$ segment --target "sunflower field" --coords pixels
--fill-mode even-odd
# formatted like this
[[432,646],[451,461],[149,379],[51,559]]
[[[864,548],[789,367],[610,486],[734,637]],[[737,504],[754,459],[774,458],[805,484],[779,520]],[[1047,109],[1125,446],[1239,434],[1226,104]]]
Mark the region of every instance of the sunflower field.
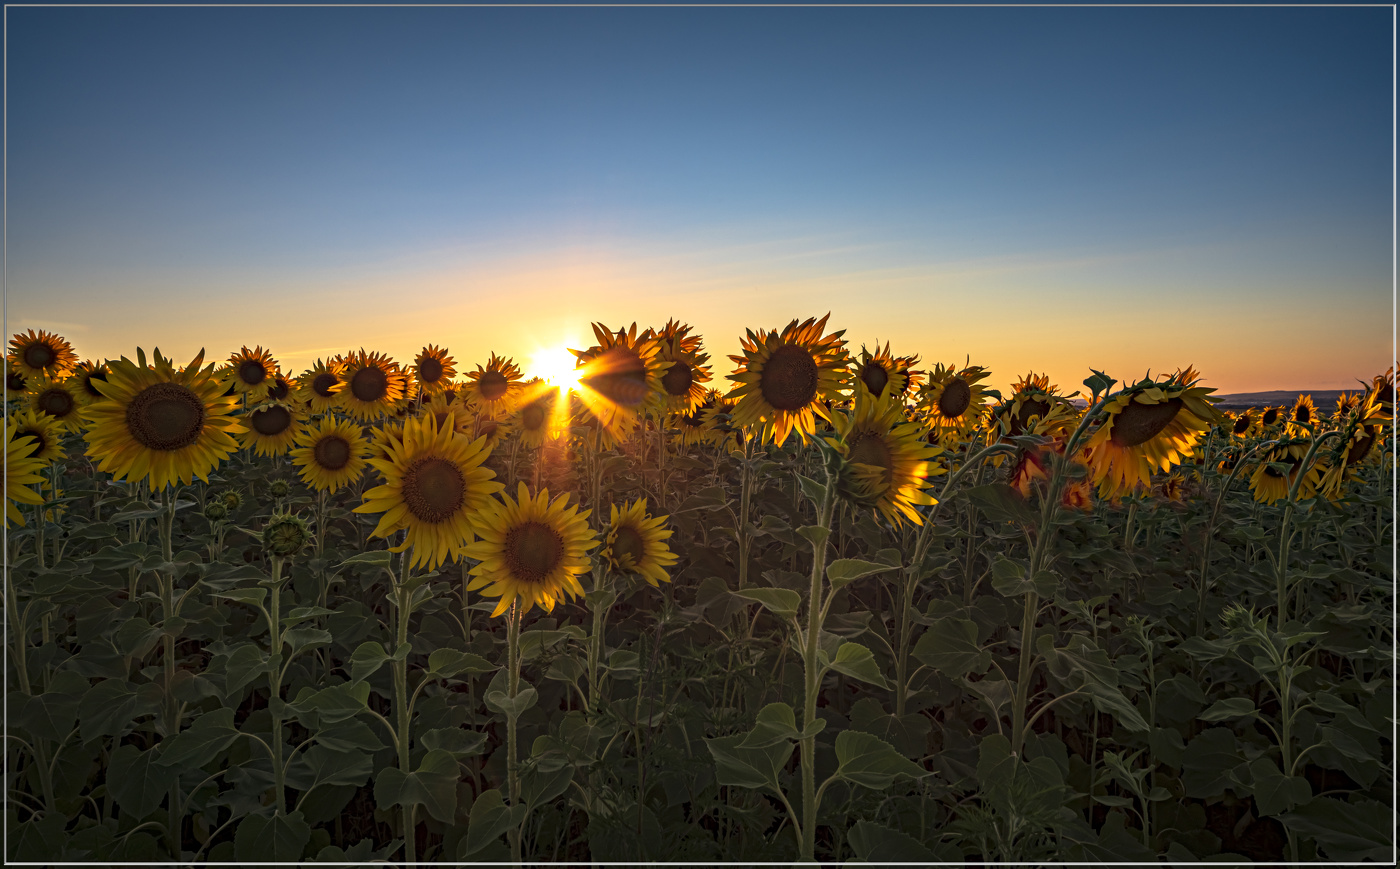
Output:
[[1394,369],[1322,408],[1305,395],[1289,406],[1223,412],[1194,368],[1128,383],[1095,371],[1071,391],[1030,372],[1003,395],[985,384],[992,372],[853,346],[816,318],[745,334],[729,364],[716,365],[689,326],[594,328],[568,377],[527,381],[513,360],[492,355],[472,370],[432,344],[407,363],[359,348],[292,374],[260,345],[219,362],[148,354],[82,363],[65,338],[33,329],[9,341],[6,376],[6,857],[33,862],[701,862],[1392,861],[1394,852]]

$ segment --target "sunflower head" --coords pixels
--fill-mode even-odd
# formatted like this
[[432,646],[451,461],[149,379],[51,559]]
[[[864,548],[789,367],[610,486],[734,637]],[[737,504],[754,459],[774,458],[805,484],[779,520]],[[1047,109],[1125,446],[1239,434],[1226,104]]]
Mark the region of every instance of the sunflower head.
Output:
[[440,394],[451,382],[456,373],[455,361],[445,348],[439,348],[435,345],[428,345],[414,358],[413,371],[415,381],[423,393],[430,395]]
[[408,377],[400,369],[398,365],[386,356],[377,352],[367,353],[361,348],[358,352],[349,356],[340,372],[340,383],[335,387],[338,406],[344,412],[362,422],[377,420],[393,413],[398,403],[406,394]]
[[359,479],[365,469],[370,452],[370,446],[361,427],[349,420],[338,422],[327,414],[316,424],[303,427],[295,437],[291,458],[302,480],[310,487],[319,491],[335,492]]
[[281,404],[290,406],[299,403],[296,397],[298,393],[298,382],[296,378],[291,378],[279,372],[275,374],[267,389],[266,402]]
[[6,391],[9,396],[17,397],[26,391],[27,387],[28,379],[19,369],[14,363],[6,361]]
[[156,350],[153,364],[148,365],[143,350],[138,349],[136,363],[124,357],[111,363],[107,381],[93,381],[105,399],[86,405],[88,456],[98,460],[98,468],[120,479],[147,479],[154,490],[176,482],[188,484],[196,478],[206,480],[208,473],[238,448],[234,436],[243,427],[232,415],[234,400],[223,395],[224,387],[213,374],[212,366],[202,368],[203,351],[179,371]]
[[437,392],[421,405],[420,413],[433,416],[440,429],[449,425],[460,434],[472,435],[472,421],[475,415],[469,406],[460,401],[448,398],[444,392]]
[[842,337],[844,330],[824,336],[828,315],[818,320],[810,318],[800,323],[795,319],[779,332],[749,331],[741,343],[743,355],[729,357],[739,366],[729,379],[739,384],[725,396],[737,402],[731,414],[733,422],[764,442],[783,445],[791,432],[796,431],[804,445],[816,430],[815,418],[830,419],[825,402],[838,400],[848,383],[847,352]]
[[1377,375],[1373,378],[1368,391],[1374,398],[1376,406],[1390,418],[1393,418],[1395,398],[1395,369],[1393,365],[1385,373]]
[[259,401],[265,398],[279,370],[278,364],[267,350],[259,346],[251,350],[244,345],[239,352],[232,354],[228,361],[228,370],[233,389],[238,393],[248,395],[250,400]]
[[57,335],[43,330],[37,331],[31,329],[24,333],[17,333],[11,340],[7,361],[26,377],[44,376],[54,380],[59,379],[77,363],[77,357],[68,341]]
[[1179,504],[1185,501],[1187,494],[1187,478],[1177,471],[1163,478],[1155,488],[1156,494],[1165,501]]
[[610,569],[617,573],[639,575],[655,588],[660,581],[670,582],[670,577],[665,569],[677,563],[678,557],[670,551],[666,541],[674,532],[664,527],[667,516],[651,517],[646,513],[647,499],[641,499],[620,510],[613,504],[610,509],[610,523],[601,555],[607,562]]
[[1297,499],[1304,500],[1315,496],[1322,476],[1322,471],[1315,462],[1303,476],[1302,481],[1298,480],[1307,446],[1301,443],[1286,443],[1270,448],[1256,466],[1251,476],[1250,484],[1255,500],[1269,505],[1288,497],[1291,488],[1296,482],[1298,486]]
[[45,414],[39,413],[31,409],[24,409],[10,416],[6,427],[15,433],[15,439],[29,438],[24,443],[30,452],[25,454],[20,451],[22,457],[35,459],[45,465],[63,456],[64,452],[62,442],[65,428],[61,423]]
[[334,360],[326,361],[318,359],[314,366],[297,379],[297,397],[300,403],[313,413],[325,413],[337,404],[337,394],[341,385],[341,368]]
[[967,366],[960,370],[936,362],[934,370],[928,373],[927,383],[920,389],[918,406],[934,431],[956,431],[966,435],[976,428],[985,408],[985,386],[979,382],[990,376],[990,371],[979,366]]
[[475,371],[467,373],[459,391],[476,411],[498,419],[510,413],[519,394],[522,382],[521,370],[510,358],[497,356],[493,351],[484,369],[479,363]]
[[519,433],[521,445],[530,448],[540,448],[546,441],[557,439],[565,428],[561,413],[555,409],[563,407],[559,401],[559,390],[537,379],[523,385],[521,399],[511,419],[511,427]]
[[598,545],[597,535],[586,522],[589,512],[568,505],[568,494],[563,494],[551,501],[547,489],[531,497],[528,487],[521,482],[515,500],[506,494],[484,513],[476,526],[481,539],[463,548],[463,555],[480,562],[470,570],[473,578],[468,585],[468,590],[483,589],[484,595],[500,597],[492,616],[500,616],[518,601],[524,614],[536,605],[549,612],[558,601],[583,594],[577,577],[590,568],[589,551]]
[[838,486],[843,497],[860,506],[873,509],[897,526],[907,520],[917,525],[923,523],[915,505],[931,505],[937,502],[925,492],[929,477],[943,473],[943,469],[930,461],[943,451],[926,441],[924,427],[905,419],[903,405],[891,389],[880,399],[870,393],[858,391],[851,412],[835,414],[832,421],[838,436],[829,441],[843,460],[838,466]]
[[1240,412],[1231,422],[1231,434],[1233,437],[1242,438],[1248,437],[1252,434],[1255,427],[1256,419],[1254,409],[1251,409]]
[[[659,408],[664,404],[662,378],[666,371],[660,357],[660,348],[656,340],[638,335],[636,323],[615,333],[599,323],[593,323],[592,327],[597,343],[586,350],[572,350],[579,371],[578,394],[589,415],[602,425],[612,440],[620,440],[636,428],[645,412]],[[587,425],[587,416],[580,420]]]
[[61,425],[64,430],[78,430],[81,426],[80,409],[86,403],[80,396],[77,385],[71,377],[58,383],[43,376],[29,380],[30,391],[25,402],[28,408],[51,418]]
[[859,356],[853,362],[852,383],[857,392],[863,391],[877,399],[885,395],[887,390],[899,396],[905,395],[909,386],[907,366],[901,369],[901,360],[891,355],[888,342],[882,348],[877,341],[873,355],[863,344]]
[[1309,436],[1319,422],[1315,406],[1310,395],[1300,394],[1291,406],[1287,414],[1286,425],[1286,433],[1290,436]]
[[42,485],[45,481],[42,471],[48,462],[35,455],[38,451],[30,436],[22,432],[12,423],[6,426],[5,439],[5,500],[7,529],[11,523],[26,524],[17,504],[42,505],[45,498],[31,486]]
[[412,546],[412,564],[435,568],[472,539],[474,519],[490,502],[490,496],[504,487],[494,480],[495,473],[481,465],[490,453],[483,438],[469,440],[449,426],[439,427],[433,417],[426,415],[406,420],[401,436],[391,434],[385,445],[386,457],[370,459],[370,464],[383,476],[385,483],[366,492],[365,501],[354,512],[383,514],[372,535],[385,538],[404,528],[405,540],[390,551],[400,551]]
[[701,337],[690,335],[690,326],[672,320],[659,332],[654,334],[648,329],[642,340],[653,339],[658,348],[658,358],[662,372],[660,382],[664,409],[674,413],[692,412],[703,401],[711,375],[706,364],[710,357],[701,351]]
[[245,430],[238,435],[243,448],[252,448],[257,455],[266,456],[282,455],[291,449],[301,429],[300,415],[295,409],[284,404],[268,402],[249,410],[243,419]]
[[108,369],[107,363],[88,360],[77,365],[70,374],[69,381],[75,388],[75,392],[83,404],[105,397],[93,384],[93,380],[106,381]]
[[269,556],[277,558],[287,558],[295,555],[303,549],[310,539],[311,535],[306,521],[296,514],[274,514],[263,529],[262,540],[264,550]]

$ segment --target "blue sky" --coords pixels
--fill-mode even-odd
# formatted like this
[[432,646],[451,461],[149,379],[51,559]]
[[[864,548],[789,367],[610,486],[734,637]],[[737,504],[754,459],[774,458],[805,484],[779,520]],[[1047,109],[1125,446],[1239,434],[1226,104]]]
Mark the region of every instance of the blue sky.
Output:
[[670,316],[694,323],[714,357],[736,352],[742,331],[826,313],[854,345],[890,340],[896,352],[989,366],[1002,386],[1031,368],[1073,387],[1095,366],[1125,379],[1195,363],[1221,391],[1344,387],[1387,367],[1393,329],[1392,14],[1391,8],[571,8],[11,8],[7,10],[7,328],[58,328],[85,357],[130,355],[136,346],[224,358],[244,343],[268,346],[296,373],[315,357],[365,345],[408,361],[425,343],[446,344],[462,364],[585,341],[589,322],[661,324]]

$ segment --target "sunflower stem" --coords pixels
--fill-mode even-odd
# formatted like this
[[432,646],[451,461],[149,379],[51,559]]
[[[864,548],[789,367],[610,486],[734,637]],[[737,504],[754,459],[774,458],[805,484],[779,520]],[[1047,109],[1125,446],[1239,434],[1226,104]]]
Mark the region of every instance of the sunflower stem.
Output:
[[285,769],[283,761],[283,725],[280,684],[282,669],[282,638],[280,626],[280,598],[281,594],[283,558],[273,556],[268,618],[269,626],[269,666],[268,670],[269,700],[268,708],[271,718],[271,749],[273,758],[274,792],[278,814],[286,816],[285,783]]
[[1287,578],[1291,539],[1290,524],[1296,508],[1298,491],[1311,466],[1322,443],[1334,436],[1342,434],[1339,430],[1333,430],[1314,437],[1304,458],[1295,472],[1289,490],[1279,533],[1279,552],[1276,565],[1277,625],[1279,631],[1283,631],[1287,615]]
[[[393,661],[394,697],[396,716],[396,739],[399,768],[406,775],[411,775],[410,738],[407,675],[407,657],[397,657],[397,653],[408,641],[409,613],[409,600],[411,593],[408,589],[408,583],[411,576],[412,548],[405,550],[402,557],[401,578],[394,590],[397,617],[395,654],[397,659]],[[407,861],[410,865],[416,861],[415,805],[403,807],[403,826]]]
[[[519,642],[521,613],[518,599],[512,602],[507,622],[508,668],[509,672],[508,687],[509,697],[513,705],[519,691],[520,675]],[[517,715],[507,715],[507,766],[511,807],[520,805],[520,777],[518,757]],[[520,865],[522,858],[521,825],[514,825],[509,833],[513,864]]]
[[1198,604],[1196,608],[1195,632],[1198,637],[1204,632],[1204,617],[1213,534],[1225,497],[1234,481],[1250,459],[1261,450],[1275,446],[1278,440],[1261,443],[1238,459],[1229,476],[1217,494],[1209,519],[1204,529],[1204,538],[1202,546],[1202,557],[1198,587]]
[[[817,700],[820,689],[821,671],[818,660],[819,639],[822,625],[822,596],[829,536],[835,508],[837,481],[828,468],[826,479],[826,485],[818,517],[818,525],[829,533],[818,543],[813,543],[813,562],[809,595],[807,625],[803,655],[805,690],[803,724],[804,733],[816,719]],[[802,783],[803,792],[800,859],[806,861],[814,861],[817,811],[817,798],[815,778],[816,738],[815,734],[800,739]]]
[[601,559],[594,572],[595,580],[591,604],[593,619],[593,625],[589,640],[588,657],[589,691],[587,710],[587,719],[590,724],[596,723],[600,702],[600,668],[603,639],[609,609],[612,601],[606,599],[611,591],[608,572]]

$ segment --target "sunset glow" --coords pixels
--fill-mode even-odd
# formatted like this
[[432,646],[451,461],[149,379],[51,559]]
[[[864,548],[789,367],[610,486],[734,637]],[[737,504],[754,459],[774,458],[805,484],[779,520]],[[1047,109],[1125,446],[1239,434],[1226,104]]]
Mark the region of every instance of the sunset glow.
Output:
[[564,391],[575,391],[580,373],[575,367],[575,359],[564,346],[540,350],[532,355],[530,363],[526,371],[526,377],[538,377]]

